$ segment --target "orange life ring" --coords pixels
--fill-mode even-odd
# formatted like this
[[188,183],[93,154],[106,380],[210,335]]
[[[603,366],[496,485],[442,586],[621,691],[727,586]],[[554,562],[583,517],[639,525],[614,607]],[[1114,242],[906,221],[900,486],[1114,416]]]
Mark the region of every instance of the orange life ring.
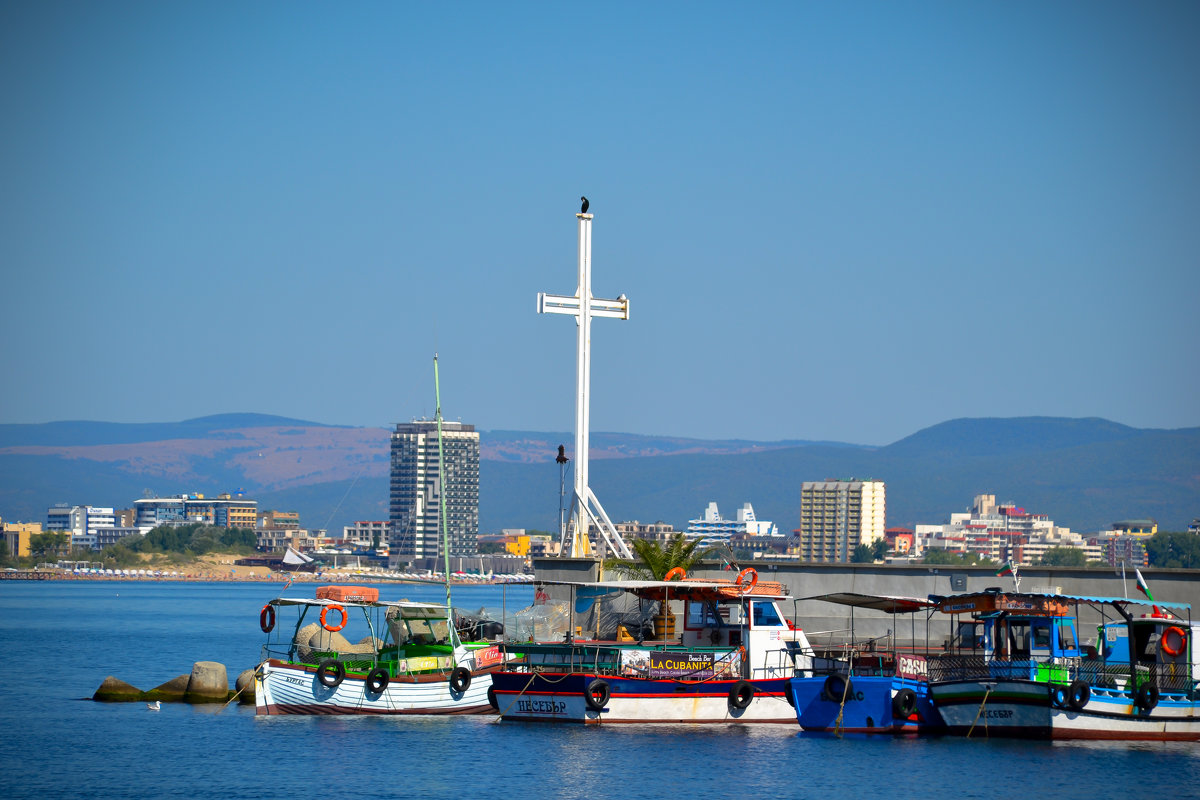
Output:
[[[320,616],[320,622],[323,628],[330,632],[338,632],[344,628],[348,620],[348,614],[342,606],[335,604],[330,604],[322,609]],[[341,623],[333,627],[327,623],[327,613],[331,610],[335,610],[341,614]]]
[[675,567],[668,571],[663,578],[664,581],[671,581],[676,579],[677,576],[679,580],[686,579],[686,571],[681,567]]
[[275,625],[276,618],[274,605],[266,604],[260,613],[260,627],[264,633],[268,633],[272,631]]
[[740,592],[744,594],[752,590],[757,583],[758,577],[756,570],[752,568],[748,567],[739,572],[735,582]]
[[[1172,626],[1164,631],[1160,640],[1160,646],[1164,654],[1174,658],[1179,655],[1185,650],[1187,642],[1187,634],[1180,626]],[[1178,647],[1173,647],[1169,645],[1167,637],[1174,633],[1178,638],[1179,643]]]

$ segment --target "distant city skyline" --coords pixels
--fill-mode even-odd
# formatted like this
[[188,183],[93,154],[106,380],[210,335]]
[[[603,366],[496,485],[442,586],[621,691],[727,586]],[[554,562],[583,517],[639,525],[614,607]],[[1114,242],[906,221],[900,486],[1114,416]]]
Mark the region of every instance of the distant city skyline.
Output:
[[1,424],[78,420],[157,423],[248,410],[331,424],[378,427],[433,414],[432,354],[440,353],[443,414],[487,430],[569,431],[573,426],[574,330],[571,321],[536,314],[535,294],[575,292],[575,213],[584,194],[594,215],[594,295],[630,298],[630,321],[607,320],[593,329],[592,430],[707,439],[825,440],[882,446],[946,420],[968,417],[1099,417],[1141,429],[1200,426],[1200,366],[1195,305],[1200,293],[1200,154],[1200,6],[1194,3],[1063,2],[1051,4],[878,3],[650,6],[510,6],[147,4],[119,0],[101,5],[8,4],[0,12],[0,88],[7,100],[0,160]]

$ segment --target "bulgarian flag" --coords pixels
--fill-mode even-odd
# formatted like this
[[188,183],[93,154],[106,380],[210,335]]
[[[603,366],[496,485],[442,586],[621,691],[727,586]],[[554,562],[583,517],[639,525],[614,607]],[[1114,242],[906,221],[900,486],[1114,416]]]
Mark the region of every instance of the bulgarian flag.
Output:
[[1137,587],[1149,600],[1154,601],[1153,597],[1149,590],[1147,585],[1139,569],[1135,568],[1135,570]]
[[1011,561],[1004,565],[1001,569],[996,572],[996,577],[1001,577],[1007,575],[1015,575],[1016,570]]

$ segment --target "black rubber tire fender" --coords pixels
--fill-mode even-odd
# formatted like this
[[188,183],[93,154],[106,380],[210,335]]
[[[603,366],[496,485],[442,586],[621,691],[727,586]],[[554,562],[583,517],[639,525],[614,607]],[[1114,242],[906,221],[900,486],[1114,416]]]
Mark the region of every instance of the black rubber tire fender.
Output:
[[606,706],[610,699],[611,695],[611,690],[608,682],[600,678],[596,678],[589,682],[584,692],[584,696],[586,704],[591,710],[600,711]]
[[733,684],[730,688],[728,696],[728,701],[731,707],[735,709],[745,709],[752,702],[755,692],[755,687],[749,681],[743,680],[739,680]]
[[345,676],[345,666],[341,661],[334,659],[328,659],[321,662],[316,673],[317,680],[324,686],[328,688],[335,688],[341,684]]
[[459,694],[463,693],[470,687],[472,676],[471,672],[467,667],[459,666],[452,671],[449,678],[449,686],[452,692]]
[[849,677],[834,673],[828,676],[824,682],[823,691],[827,700],[841,704],[844,697],[847,702],[854,699],[854,694],[852,682]]
[[892,709],[893,717],[900,719],[906,720],[917,712],[917,695],[915,691],[909,688],[903,688],[895,694],[892,700]]
[[1082,710],[1088,703],[1091,697],[1091,691],[1090,687],[1086,681],[1080,679],[1076,679],[1069,685],[1067,693],[1067,703],[1070,708],[1076,711]]
[[368,692],[375,694],[382,694],[386,689],[389,683],[390,676],[386,668],[382,666],[377,666],[369,672],[366,678],[365,683]]

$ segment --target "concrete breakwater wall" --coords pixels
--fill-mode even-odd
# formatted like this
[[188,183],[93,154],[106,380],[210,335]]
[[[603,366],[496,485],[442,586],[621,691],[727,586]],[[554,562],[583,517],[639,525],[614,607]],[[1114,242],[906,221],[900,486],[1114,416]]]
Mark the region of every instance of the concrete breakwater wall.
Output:
[[[789,588],[792,599],[781,603],[781,609],[816,641],[847,639],[852,626],[856,638],[883,637],[891,631],[901,640],[916,639],[940,643],[950,632],[950,617],[939,613],[932,617],[927,632],[924,613],[897,616],[802,598],[839,592],[924,598],[931,594],[946,595],[997,587],[1010,592],[1013,588],[1012,576],[996,577],[997,567],[968,567],[935,565],[828,564],[766,561],[747,561],[739,565],[756,569],[761,579],[780,582]],[[1141,598],[1132,567],[1124,575],[1110,567],[1067,568],[1062,567],[1020,567],[1021,591],[1032,592],[1047,591],[1070,595]],[[1187,603],[1193,607],[1193,616],[1200,616],[1200,570],[1140,568],[1155,598],[1164,602]],[[620,578],[614,573],[601,574],[599,562],[593,559],[534,559],[535,580],[589,581]],[[705,564],[691,572],[689,578],[730,580],[735,574],[714,564]],[[1097,623],[1100,618],[1081,606],[1082,625]]]

